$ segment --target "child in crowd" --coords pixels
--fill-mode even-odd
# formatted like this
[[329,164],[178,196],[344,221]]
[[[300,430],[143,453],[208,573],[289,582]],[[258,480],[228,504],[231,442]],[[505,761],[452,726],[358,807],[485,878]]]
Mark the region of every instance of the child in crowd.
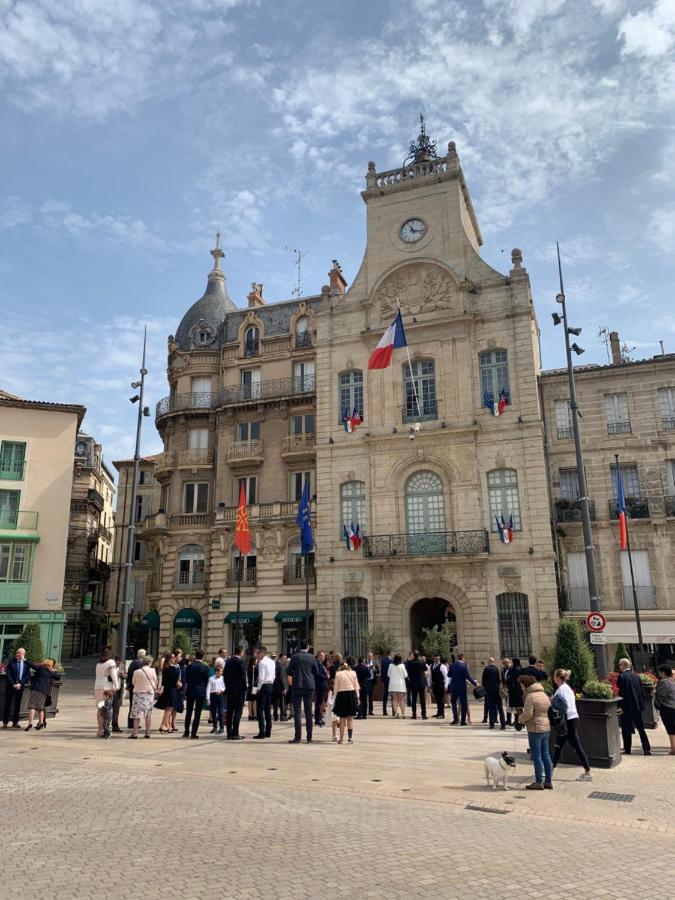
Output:
[[213,725],[211,733],[223,734],[224,728],[224,696],[225,688],[223,676],[223,667],[218,664],[215,667],[215,674],[210,677],[208,682],[206,696],[207,701],[210,705],[211,714],[211,718]]

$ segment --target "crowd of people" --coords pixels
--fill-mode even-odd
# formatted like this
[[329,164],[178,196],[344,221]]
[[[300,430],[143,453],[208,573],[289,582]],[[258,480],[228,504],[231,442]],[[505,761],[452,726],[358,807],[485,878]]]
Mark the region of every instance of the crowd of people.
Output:
[[[179,649],[166,652],[156,661],[142,648],[127,669],[110,647],[104,647],[96,667],[94,688],[98,736],[105,739],[122,730],[119,721],[126,686],[129,700],[128,739],[150,738],[153,713],[158,709],[162,717],[157,731],[163,735],[179,732],[177,716],[183,715],[183,738],[198,739],[203,710],[208,709],[212,735],[225,735],[227,740],[244,740],[239,728],[246,706],[249,720],[259,725],[255,740],[270,739],[274,722],[294,720],[294,735],[288,743],[301,743],[304,723],[306,743],[313,742],[315,728],[331,726],[331,740],[340,744],[354,741],[354,721],[373,717],[375,685],[382,683],[382,715],[404,720],[408,709],[412,719],[428,719],[427,710],[435,707],[434,718],[444,719],[449,708],[453,727],[471,725],[468,690],[483,703],[483,721],[490,729],[525,728],[536,780],[527,789],[542,790],[553,788],[553,773],[568,742],[583,770],[577,780],[592,781],[590,764],[579,735],[575,694],[569,684],[571,672],[560,668],[551,673],[554,689],[550,697],[543,687],[548,675],[543,661],[532,655],[524,666],[518,658],[487,659],[478,682],[471,673],[462,653],[447,660],[436,654],[431,660],[414,650],[404,659],[389,652],[376,659],[372,653],[357,659],[334,651],[313,653],[306,640],[291,657],[269,653],[264,645],[245,658],[241,646],[229,655],[224,647],[207,665],[201,650],[188,657]],[[57,675],[54,660],[28,661],[21,647],[7,666],[2,727],[18,728],[23,689],[30,684],[27,730],[31,730],[37,712],[37,730],[46,728],[51,684]],[[629,659],[621,659],[618,688],[621,699],[621,729],[625,754],[632,753],[632,736],[637,730],[645,756],[652,752],[643,721],[644,693]],[[670,742],[670,754],[675,756],[675,678],[671,667],[663,664],[654,697]]]

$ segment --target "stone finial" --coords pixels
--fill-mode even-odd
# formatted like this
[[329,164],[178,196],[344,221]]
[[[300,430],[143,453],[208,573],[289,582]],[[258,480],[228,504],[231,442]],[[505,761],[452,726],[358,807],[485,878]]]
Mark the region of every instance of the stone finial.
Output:
[[514,270],[522,269],[523,256],[521,250],[517,248],[513,248],[511,254],[512,266]]
[[330,293],[333,295],[340,295],[344,294],[347,283],[342,273],[341,267],[337,260],[333,258],[332,263],[332,267],[328,274],[330,281]]
[[252,285],[252,289],[247,298],[249,308],[258,307],[265,305],[265,302],[263,298],[263,284],[254,282]]
[[214,266],[213,271],[221,271],[220,260],[224,257],[224,253],[220,247],[220,242],[221,234],[218,226],[216,237],[216,246],[213,250],[209,251],[214,259]]
[[448,144],[448,155],[456,155],[456,145],[454,141],[450,141]]
[[321,288],[321,293],[322,297],[325,297],[330,295],[330,286],[328,285],[323,285]]
[[368,172],[371,173],[375,173],[376,171],[376,165],[374,161],[369,161],[368,164]]

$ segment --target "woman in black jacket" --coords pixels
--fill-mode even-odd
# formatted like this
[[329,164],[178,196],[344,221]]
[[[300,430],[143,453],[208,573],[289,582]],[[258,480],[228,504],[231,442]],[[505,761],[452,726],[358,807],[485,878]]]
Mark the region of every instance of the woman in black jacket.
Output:
[[504,674],[504,679],[508,695],[509,717],[507,724],[510,724],[510,716],[513,715],[513,723],[518,731],[521,727],[518,722],[518,716],[516,710],[523,707],[524,698],[522,689],[518,682],[518,678],[522,671],[522,667],[520,659],[514,657],[510,666]]
[[46,712],[47,698],[51,689],[51,683],[58,674],[55,669],[55,663],[53,659],[47,658],[41,663],[28,663],[33,673],[31,679],[28,706],[28,723],[24,731],[32,730],[34,714],[37,710],[39,720],[35,730],[46,728]]
[[180,670],[176,663],[174,654],[166,652],[164,655],[161,673],[161,693],[155,704],[157,708],[165,710],[159,729],[160,733],[168,733],[178,730],[171,725],[175,718],[175,710],[178,704],[178,694],[180,682]]

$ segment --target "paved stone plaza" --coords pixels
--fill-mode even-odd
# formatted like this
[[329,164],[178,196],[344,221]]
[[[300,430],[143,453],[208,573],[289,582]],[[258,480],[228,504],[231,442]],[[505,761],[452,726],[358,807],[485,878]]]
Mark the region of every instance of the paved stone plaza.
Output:
[[[593,784],[576,783],[577,768],[559,767],[553,792],[527,793],[521,788],[532,779],[524,734],[488,730],[484,725],[450,729],[447,722],[374,718],[356,725],[354,746],[331,744],[329,730],[320,728],[315,745],[289,746],[291,723],[275,724],[271,741],[232,744],[211,736],[204,719],[199,741],[184,741],[179,734],[161,737],[154,729],[152,739],[129,742],[124,733],[105,741],[96,738],[90,679],[71,674],[62,693],[59,714],[45,732],[0,731],[0,804],[5,824],[0,850],[0,895],[61,898],[135,897],[226,898],[384,897],[389,898],[632,898],[638,893],[654,900],[670,900],[675,859],[675,759],[668,756],[663,728],[650,733],[655,756],[634,755],[612,771],[595,770]],[[518,763],[512,792],[487,790],[483,777],[484,756],[515,749]],[[635,795],[632,803],[590,799],[593,790]],[[243,733],[253,735],[256,726],[244,721]]]

